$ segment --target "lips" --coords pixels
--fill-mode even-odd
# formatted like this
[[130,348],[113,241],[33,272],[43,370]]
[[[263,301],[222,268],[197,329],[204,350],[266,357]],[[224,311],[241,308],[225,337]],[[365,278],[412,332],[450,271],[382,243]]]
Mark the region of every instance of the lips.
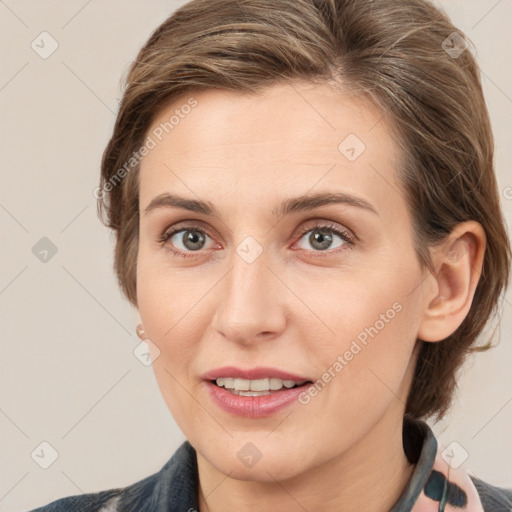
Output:
[[[203,383],[212,401],[223,410],[231,415],[255,419],[271,416],[297,402],[299,396],[313,382],[307,377],[270,367],[260,367],[249,369],[242,369],[234,367],[221,367],[203,374]],[[235,386],[240,386],[239,380],[244,380],[246,384],[263,379],[288,381],[301,384],[290,388],[286,387],[273,391],[245,391],[229,390],[216,384],[217,379],[223,381],[236,382]]]
[[258,367],[250,369],[243,369],[231,366],[226,366],[209,371],[201,377],[205,380],[212,381],[222,377],[240,378],[247,380],[256,380],[266,378],[275,378],[283,380],[288,380],[298,382],[313,380],[307,376],[302,376],[271,367]]

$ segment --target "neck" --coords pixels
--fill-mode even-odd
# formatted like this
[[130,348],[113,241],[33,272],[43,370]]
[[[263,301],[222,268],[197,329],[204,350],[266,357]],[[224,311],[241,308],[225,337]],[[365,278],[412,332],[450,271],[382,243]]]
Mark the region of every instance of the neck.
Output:
[[400,410],[388,410],[386,415],[355,445],[348,451],[322,464],[286,480],[270,482],[244,481],[226,477],[198,454],[198,467],[200,487],[199,500],[200,512],[219,512],[225,510],[249,511],[257,509],[262,512],[281,510],[292,512],[302,512],[306,510],[339,510],[345,512],[354,512],[362,510],[366,512],[379,512],[390,509],[399,498],[411,478],[414,466],[409,463],[403,450],[402,432],[403,411],[399,404],[394,408]]

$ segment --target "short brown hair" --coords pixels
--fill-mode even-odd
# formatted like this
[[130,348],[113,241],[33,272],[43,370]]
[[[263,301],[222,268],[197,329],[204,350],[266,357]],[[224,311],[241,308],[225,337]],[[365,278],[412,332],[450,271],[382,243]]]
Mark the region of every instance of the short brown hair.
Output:
[[457,224],[467,220],[477,220],[485,230],[487,243],[482,272],[469,313],[456,331],[441,343],[422,342],[405,414],[415,418],[444,415],[450,405],[456,385],[456,372],[469,352],[490,347],[475,347],[477,338],[490,318],[497,313],[500,294],[508,285],[511,250],[501,210],[493,163],[494,143],[477,65],[469,49],[456,56],[448,49],[465,43],[468,38],[453,26],[448,17],[424,0],[193,0],[177,10],[153,32],[128,71],[124,93],[111,139],[103,153],[98,210],[102,222],[116,232],[114,268],[121,288],[131,303],[136,306],[136,271],[139,219],[138,186],[138,162],[132,156],[142,145],[152,121],[162,108],[186,93],[212,88],[243,92],[252,94],[279,81],[302,80],[319,83],[343,82],[370,97],[397,130],[405,164],[399,171],[413,221],[415,250],[423,268],[433,269],[428,248],[443,240]]

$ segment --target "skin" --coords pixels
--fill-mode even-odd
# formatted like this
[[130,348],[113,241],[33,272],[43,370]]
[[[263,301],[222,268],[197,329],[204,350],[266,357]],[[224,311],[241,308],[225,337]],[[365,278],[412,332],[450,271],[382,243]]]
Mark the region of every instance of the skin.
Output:
[[[480,224],[471,221],[458,225],[443,247],[432,250],[436,270],[433,274],[421,268],[413,248],[411,220],[397,173],[401,161],[391,126],[371,104],[323,86],[299,82],[294,84],[275,84],[254,96],[226,91],[202,91],[173,102],[156,116],[148,134],[192,96],[198,103],[142,161],[140,172],[140,234],[137,267],[137,308],[147,336],[161,352],[153,364],[158,385],[175,420],[197,452],[201,511],[333,510],[377,512],[390,509],[406,487],[414,468],[407,462],[402,446],[402,421],[420,339],[436,343],[453,333],[467,315],[481,270],[486,238]],[[403,308],[306,406],[297,402],[268,418],[242,418],[223,411],[210,399],[200,375],[225,364],[241,367],[270,366],[318,380],[348,348],[357,335],[376,322],[396,302]],[[309,211],[293,212],[278,220],[271,215],[272,209],[289,197],[327,191],[345,192],[369,201],[377,213],[344,204],[332,204]],[[188,198],[211,201],[218,213],[215,217],[165,206],[143,214],[151,199],[165,191]],[[207,238],[199,250],[183,242],[184,231],[172,238],[175,250],[194,255],[188,259],[170,253],[171,240],[160,245],[159,237],[178,223],[202,229]],[[347,230],[358,238],[352,247],[331,231],[332,245],[323,249],[311,236],[315,220]],[[356,134],[367,148],[355,161],[349,161],[337,147],[350,134]],[[235,248],[249,235],[260,244],[262,253],[250,264],[238,255]],[[250,441],[263,455],[253,467],[245,467],[236,453]]]

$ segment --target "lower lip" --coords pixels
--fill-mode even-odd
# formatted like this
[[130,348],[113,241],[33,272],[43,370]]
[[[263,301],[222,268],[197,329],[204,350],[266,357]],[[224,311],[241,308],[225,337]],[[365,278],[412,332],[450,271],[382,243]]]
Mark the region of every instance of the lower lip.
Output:
[[298,400],[298,396],[306,390],[311,383],[289,389],[283,388],[281,390],[272,392],[268,395],[254,396],[243,396],[235,394],[209,381],[205,381],[208,390],[214,402],[225,411],[232,414],[245,417],[258,418],[270,416],[280,411]]

